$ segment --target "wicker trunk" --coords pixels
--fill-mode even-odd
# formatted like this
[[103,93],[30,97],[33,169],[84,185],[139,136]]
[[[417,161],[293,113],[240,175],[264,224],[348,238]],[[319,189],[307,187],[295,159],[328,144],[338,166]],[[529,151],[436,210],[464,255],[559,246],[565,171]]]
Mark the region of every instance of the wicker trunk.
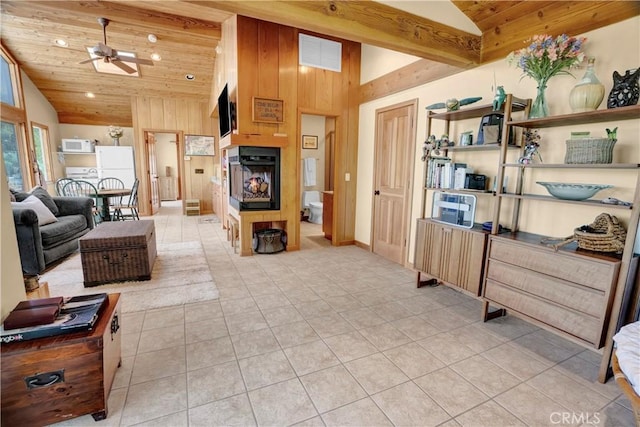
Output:
[[109,222],[101,224],[79,240],[85,288],[107,283],[131,280],[149,280],[156,255],[156,244],[154,224],[152,220]]

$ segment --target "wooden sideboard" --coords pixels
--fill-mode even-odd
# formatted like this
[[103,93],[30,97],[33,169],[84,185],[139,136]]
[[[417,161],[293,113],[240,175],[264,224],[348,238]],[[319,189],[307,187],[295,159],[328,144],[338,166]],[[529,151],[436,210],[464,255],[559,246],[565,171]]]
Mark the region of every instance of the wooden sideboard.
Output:
[[595,348],[600,348],[604,343],[610,315],[613,293],[621,263],[616,257],[601,255],[579,250],[559,251],[540,245],[540,236],[524,233],[516,235],[503,235],[491,236],[489,243],[483,297],[487,300],[509,310],[510,313],[524,318],[543,327]]
[[[107,417],[107,402],[117,369],[121,361],[121,343],[119,294],[110,294],[107,305],[103,308],[98,321],[92,330],[1,345],[2,370],[1,375],[1,424],[7,426],[14,425],[40,426],[59,422],[91,413],[96,421]],[[42,378],[46,373],[51,382],[33,386],[34,381],[26,381],[38,375]]]
[[441,223],[428,219],[417,219],[416,249],[414,266],[418,271],[418,287],[421,282],[421,274],[425,273],[437,281],[441,281],[448,285],[453,286],[475,296],[480,296],[484,257],[488,233],[477,228],[467,229]]

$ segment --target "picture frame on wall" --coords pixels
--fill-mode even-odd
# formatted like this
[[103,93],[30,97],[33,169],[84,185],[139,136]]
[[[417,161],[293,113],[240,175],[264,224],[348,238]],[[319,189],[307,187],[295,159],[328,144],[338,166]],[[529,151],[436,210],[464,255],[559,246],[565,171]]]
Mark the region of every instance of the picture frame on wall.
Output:
[[302,138],[302,148],[305,149],[318,149],[318,136],[307,135],[303,135]]
[[215,156],[215,137],[206,135],[184,135],[185,147],[185,156]]

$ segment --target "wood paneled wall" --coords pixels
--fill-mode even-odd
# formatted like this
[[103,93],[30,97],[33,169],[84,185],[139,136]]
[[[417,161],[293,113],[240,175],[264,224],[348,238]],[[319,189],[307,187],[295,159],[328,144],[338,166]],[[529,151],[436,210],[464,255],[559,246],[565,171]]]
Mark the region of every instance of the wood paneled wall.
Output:
[[[144,132],[146,131],[178,133],[180,137],[178,143],[180,152],[184,153],[184,134],[211,135],[216,136],[216,151],[217,153],[218,135],[217,126],[209,113],[209,100],[205,98],[201,99],[171,99],[148,97],[132,97],[133,126],[135,133],[135,151],[137,176],[140,180],[139,195],[139,201],[140,213],[144,215],[152,214],[149,195],[149,176],[145,145]],[[191,156],[189,160],[182,159],[178,164],[183,199],[198,198],[201,202],[201,213],[213,213],[212,190],[212,184],[210,178],[214,176],[216,157],[204,156]],[[196,174],[194,169],[203,169],[204,174]]]
[[[355,231],[355,213],[359,84],[360,68],[360,44],[343,40],[332,39],[342,43],[342,73],[298,65],[298,29],[245,17],[233,17],[235,25],[230,25],[236,34],[226,34],[223,24],[223,40],[226,58],[237,58],[237,74],[233,73],[233,64],[223,72],[232,91],[231,96],[236,105],[237,117],[237,134],[222,140],[222,145],[250,145],[253,134],[258,144],[260,138],[285,135],[287,140],[282,149],[281,168],[282,174],[281,203],[281,216],[288,224],[288,249],[299,249],[301,145],[300,115],[304,113],[336,117],[336,146],[334,176],[334,210],[335,214],[333,244],[353,244]],[[279,124],[253,122],[252,109],[254,96],[284,100],[284,122]],[[346,181],[344,175],[348,173],[352,179]]]

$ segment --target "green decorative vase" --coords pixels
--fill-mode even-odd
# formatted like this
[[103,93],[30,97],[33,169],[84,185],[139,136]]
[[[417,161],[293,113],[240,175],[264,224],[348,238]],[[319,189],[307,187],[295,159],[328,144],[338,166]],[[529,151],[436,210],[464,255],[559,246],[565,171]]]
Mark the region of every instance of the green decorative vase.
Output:
[[547,87],[546,83],[538,84],[536,97],[533,103],[529,115],[529,119],[538,118],[543,118],[549,116],[549,112],[546,100],[545,91]]

